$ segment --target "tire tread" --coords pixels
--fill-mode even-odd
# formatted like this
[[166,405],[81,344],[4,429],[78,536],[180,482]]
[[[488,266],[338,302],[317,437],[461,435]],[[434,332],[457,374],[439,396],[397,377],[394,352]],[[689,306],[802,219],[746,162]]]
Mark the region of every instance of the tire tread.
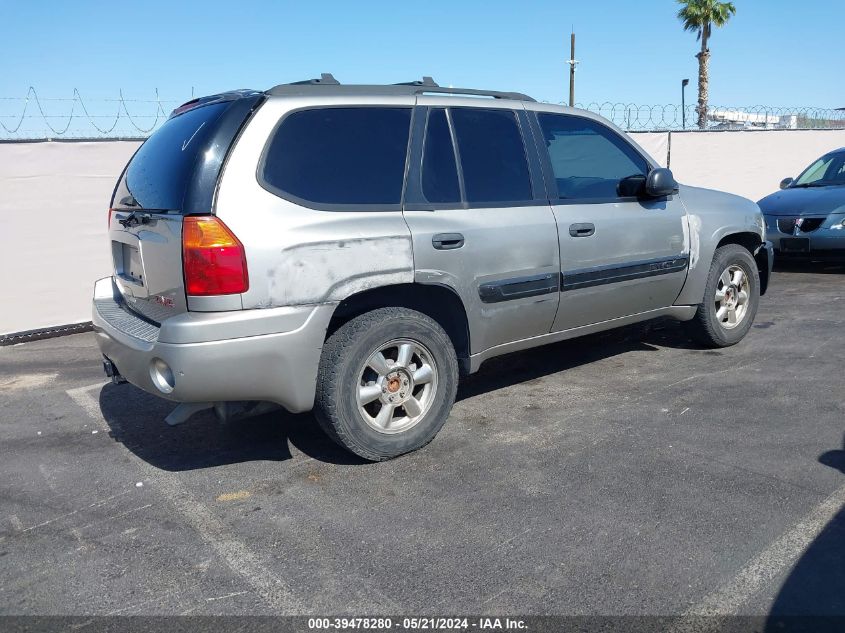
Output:
[[[690,338],[703,346],[711,348],[720,348],[736,344],[744,337],[754,320],[759,300],[759,290],[760,286],[759,275],[752,254],[743,246],[736,244],[726,244],[715,251],[708,274],[704,300],[698,305],[693,319],[682,324],[685,331]],[[713,307],[708,299],[715,292],[714,277],[718,277],[731,261],[747,257],[751,264],[752,281],[751,286],[752,297],[748,300],[753,302],[748,315],[746,324],[742,325],[743,334],[735,340],[725,337],[725,332],[716,321],[713,313]]]
[[[340,421],[342,417],[341,409],[343,405],[336,396],[343,381],[344,359],[355,350],[357,341],[376,327],[384,327],[391,321],[404,318],[420,322],[438,333],[445,341],[445,353],[447,365],[443,376],[453,379],[443,381],[447,397],[453,402],[456,389],[458,370],[456,354],[448,336],[438,323],[423,313],[401,307],[386,307],[376,309],[353,318],[335,331],[324,343],[319,365],[314,411],[318,423],[322,430],[336,443],[366,460],[374,462],[387,460],[398,455],[367,448],[354,438]],[[442,424],[423,442],[413,446],[409,451],[421,448],[431,442]]]

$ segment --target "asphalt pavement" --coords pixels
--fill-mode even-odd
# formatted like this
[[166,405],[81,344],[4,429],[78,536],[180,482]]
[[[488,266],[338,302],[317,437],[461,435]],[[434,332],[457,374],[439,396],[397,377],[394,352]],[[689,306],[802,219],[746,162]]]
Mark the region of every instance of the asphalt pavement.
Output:
[[733,348],[706,351],[688,342],[677,323],[662,320],[494,359],[462,384],[454,413],[438,437],[425,449],[386,463],[366,464],[331,444],[310,416],[278,413],[223,425],[207,412],[174,429],[162,421],[173,406],[128,385],[105,384],[93,335],[88,333],[0,348],[0,614],[295,614],[478,613],[646,615],[828,613],[845,615],[845,403],[845,267],[809,265],[778,270],[747,339]]

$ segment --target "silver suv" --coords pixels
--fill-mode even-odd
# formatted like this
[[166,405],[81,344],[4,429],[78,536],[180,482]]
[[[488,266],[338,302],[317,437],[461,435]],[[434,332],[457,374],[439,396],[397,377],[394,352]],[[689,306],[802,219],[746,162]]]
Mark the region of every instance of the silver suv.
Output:
[[320,79],[278,86],[265,92],[236,91],[184,103],[135,153],[116,186],[108,219],[115,274],[96,283],[92,318],[108,375],[180,404],[166,420],[175,425],[199,410],[213,407],[221,417],[266,410],[269,402],[296,413],[313,409],[322,428],[338,443],[368,460],[383,460],[422,447],[433,438],[449,416],[461,373],[473,373],[491,357],[661,316],[683,320],[691,336],[707,346],[732,346],[748,333],[769,278],[772,256],[758,205],[741,197],[676,184],[670,171],[659,167],[636,143],[604,119],[587,112],[537,102],[523,94],[442,88],[430,80],[384,86],[341,85],[329,74]]

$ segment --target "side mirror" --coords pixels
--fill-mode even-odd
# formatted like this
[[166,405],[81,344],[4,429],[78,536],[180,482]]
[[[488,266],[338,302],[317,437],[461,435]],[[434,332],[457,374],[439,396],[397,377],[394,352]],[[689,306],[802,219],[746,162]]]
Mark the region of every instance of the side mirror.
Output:
[[793,180],[793,178],[789,177],[783,179],[780,183],[780,189],[782,190],[787,188],[792,184]]
[[656,198],[667,197],[678,191],[678,184],[675,180],[671,170],[664,168],[655,168],[647,176],[644,189],[646,196]]

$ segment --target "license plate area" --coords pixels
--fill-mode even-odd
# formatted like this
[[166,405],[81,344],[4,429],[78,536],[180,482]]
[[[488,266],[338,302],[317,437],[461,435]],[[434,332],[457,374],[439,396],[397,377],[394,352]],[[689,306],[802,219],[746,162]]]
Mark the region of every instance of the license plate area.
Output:
[[781,251],[792,253],[809,252],[810,250],[810,242],[809,238],[781,238]]
[[115,271],[118,276],[129,282],[143,286],[143,268],[140,253],[138,248],[129,244],[118,242],[113,242],[113,251],[115,255]]

